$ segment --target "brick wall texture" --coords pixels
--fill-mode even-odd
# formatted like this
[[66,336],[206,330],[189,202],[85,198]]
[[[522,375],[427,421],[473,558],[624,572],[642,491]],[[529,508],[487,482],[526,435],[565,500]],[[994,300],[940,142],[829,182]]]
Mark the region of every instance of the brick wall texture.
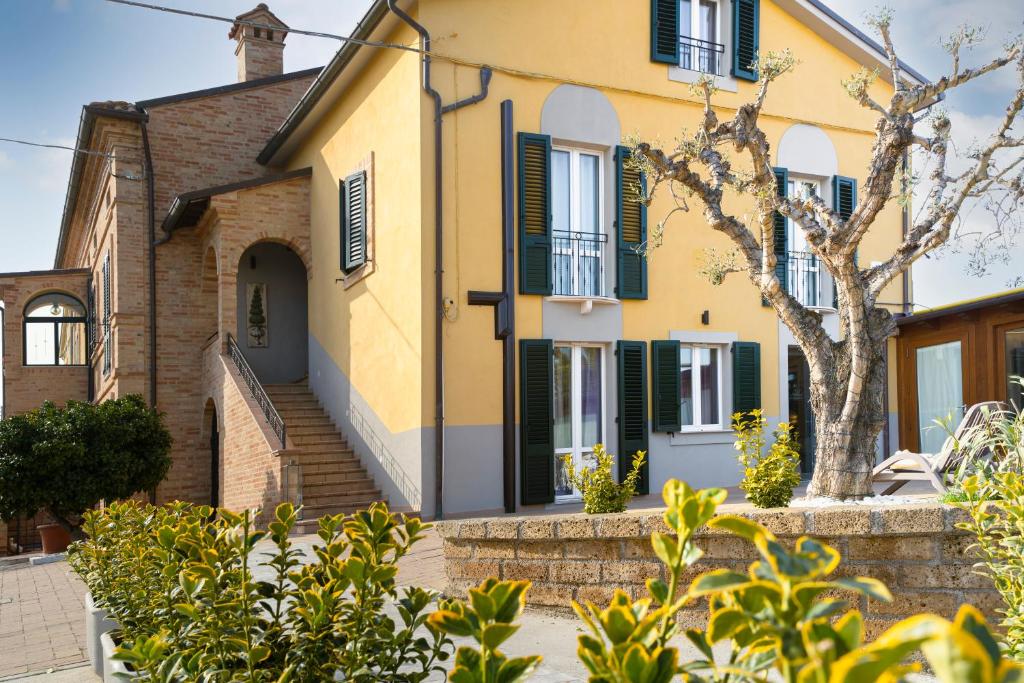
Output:
[[[891,507],[854,506],[824,509],[755,510],[747,506],[723,506],[718,512],[744,515],[763,524],[789,547],[802,534],[823,539],[843,554],[838,575],[875,577],[888,585],[895,599],[891,604],[862,598],[851,605],[863,613],[868,637],[874,637],[900,619],[922,612],[934,612],[950,619],[961,603],[974,604],[995,624],[1002,601],[989,579],[973,572],[968,548],[972,537],[954,528],[963,513],[954,508],[932,504]],[[653,531],[667,532],[660,513],[639,511],[608,515],[565,515],[444,521],[436,525],[443,542],[450,595],[465,596],[466,590],[489,576],[533,581],[526,600],[532,605],[566,608],[575,600],[607,604],[615,588],[623,588],[635,598],[646,594],[645,579],[653,577],[667,578],[650,545],[649,536]],[[721,567],[744,572],[758,556],[752,544],[740,538],[711,531],[697,534],[697,543],[706,553],[684,578],[687,584],[700,573]],[[706,608],[684,610],[679,618],[687,625],[706,623]]]

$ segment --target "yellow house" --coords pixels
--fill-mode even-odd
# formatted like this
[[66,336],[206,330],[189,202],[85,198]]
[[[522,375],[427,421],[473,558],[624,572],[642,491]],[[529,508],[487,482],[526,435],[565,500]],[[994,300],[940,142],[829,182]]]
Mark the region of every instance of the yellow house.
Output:
[[[847,213],[857,201],[857,179],[870,157],[875,118],[847,97],[840,81],[863,66],[887,73],[881,48],[817,0],[377,0],[347,42],[298,103],[259,156],[259,162],[285,172],[310,168],[309,384],[392,503],[438,517],[519,509],[574,499],[560,461],[566,453],[582,464],[602,442],[615,454],[649,451],[644,487],[655,491],[671,476],[699,485],[734,485],[740,480],[728,418],[734,410],[762,407],[771,424],[794,419],[800,434],[813,434],[803,361],[790,334],[742,275],[714,287],[699,273],[706,250],[729,251],[728,241],[708,228],[698,211],[673,215],[661,245],[646,259],[637,254],[649,228],[672,210],[672,199],[661,195],[644,211],[628,189],[640,179],[624,163],[627,137],[670,143],[699,119],[701,107],[688,85],[705,73],[715,76],[717,106],[726,117],[755,95],[754,55],[789,48],[801,62],[796,72],[774,83],[760,121],[770,138],[778,175],[789,193],[815,192]],[[809,253],[799,234],[782,224],[775,239],[789,289],[837,330],[830,278]],[[862,244],[861,263],[881,260],[901,239],[903,214],[890,207]],[[910,299],[910,282],[904,280],[882,299],[902,311]],[[813,437],[803,436],[805,468],[813,457]],[[884,100],[892,85],[879,79],[874,97]],[[924,80],[908,67],[907,78]]]

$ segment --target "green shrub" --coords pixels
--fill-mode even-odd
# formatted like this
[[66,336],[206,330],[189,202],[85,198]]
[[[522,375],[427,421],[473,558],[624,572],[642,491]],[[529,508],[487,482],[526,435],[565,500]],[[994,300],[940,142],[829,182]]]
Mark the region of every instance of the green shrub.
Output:
[[[828,545],[808,537],[800,537],[791,551],[763,526],[742,517],[714,514],[727,493],[717,489],[694,491],[684,483],[672,479],[663,490],[666,509],[663,519],[671,533],[655,532],[650,539],[655,553],[665,566],[667,582],[655,577],[647,581],[648,596],[635,600],[619,589],[608,606],[572,604],[587,629],[578,639],[578,656],[589,672],[591,681],[602,683],[667,683],[675,679],[707,683],[783,681],[795,683],[894,683],[921,666],[907,659],[919,650],[941,683],[1007,683],[1022,680],[1024,667],[1001,657],[997,643],[977,609],[964,604],[953,623],[931,614],[918,615],[895,624],[872,643],[864,644],[863,616],[842,598],[843,593],[858,601],[866,596],[883,603],[893,599],[884,585],[873,578],[837,576],[840,554]],[[429,619],[440,629],[453,635],[479,634],[477,648],[461,647],[457,656],[470,673],[451,680],[461,683],[494,683],[523,680],[520,672],[536,664],[535,658],[522,658],[503,675],[505,661],[486,669],[481,664],[514,629],[515,607],[488,597],[525,590],[522,582],[488,580],[469,594],[469,604],[454,600]],[[751,541],[761,557],[744,573],[723,569],[700,574],[686,587],[683,580],[703,554],[693,541],[694,534],[704,525]],[[681,631],[677,618],[679,610],[702,601],[708,605],[707,627]],[[675,641],[682,635],[702,654],[695,661],[681,661]],[[492,624],[472,615],[502,613]],[[727,650],[727,657],[715,659],[713,647]]]
[[98,404],[70,401],[62,410],[49,401],[38,409],[0,421],[0,519],[9,520],[20,515],[31,516],[43,509],[70,532],[80,524],[81,514],[101,501],[129,498],[140,491],[151,490],[165,477],[170,465],[171,438],[159,413],[147,406],[139,395],[130,395]]
[[800,461],[791,426],[787,423],[781,423],[774,432],[774,442],[765,453],[766,442],[764,432],[767,423],[760,409],[744,413],[735,413],[731,418],[736,437],[735,447],[739,453],[738,458],[744,470],[744,478],[739,486],[752,504],[760,508],[787,507],[791,501],[794,490],[801,481],[799,466]]
[[637,451],[633,456],[631,470],[620,485],[613,474],[614,456],[607,452],[603,444],[595,444],[593,452],[596,463],[593,468],[584,467],[577,471],[574,466],[571,454],[564,455],[564,461],[572,487],[581,492],[585,512],[589,514],[611,513],[625,511],[628,502],[635,494],[641,475],[641,468],[646,456],[646,451]]
[[[71,547],[68,560],[88,585],[99,605],[108,609],[121,626],[122,644],[116,656],[127,662],[148,681],[322,681],[326,680],[420,682],[439,669],[453,648],[450,640],[426,621],[437,594],[418,588],[396,588],[397,562],[429,528],[417,518],[391,514],[383,503],[351,516],[327,516],[320,520],[314,561],[304,565],[288,538],[297,518],[293,505],[281,504],[265,530],[257,526],[255,510],[237,514],[221,509],[214,518],[209,507],[177,503],[157,508],[128,501],[85,513],[83,529],[88,537]],[[262,557],[268,577],[256,578],[253,565]],[[397,606],[397,620],[384,610],[390,604]]]

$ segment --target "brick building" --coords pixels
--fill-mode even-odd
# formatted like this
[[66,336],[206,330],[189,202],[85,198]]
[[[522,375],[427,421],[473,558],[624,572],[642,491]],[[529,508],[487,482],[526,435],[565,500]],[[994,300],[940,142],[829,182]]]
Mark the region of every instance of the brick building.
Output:
[[[286,495],[295,500],[301,491],[308,506],[324,512],[366,502],[380,495],[305,387],[305,287],[310,275],[308,169],[281,174],[256,162],[257,155],[320,71],[283,72],[283,53],[288,27],[263,4],[238,18],[264,27],[236,24],[229,33],[238,63],[238,83],[139,102],[94,102],[83,107],[77,140],[81,152],[73,160],[53,271],[0,273],[5,348],[3,352],[4,414],[11,415],[38,407],[44,400],[102,400],[134,393],[145,397],[163,412],[174,439],[172,470],[157,492],[157,500],[183,499],[241,508],[275,503]],[[263,343],[247,335],[248,305],[235,300],[255,284],[266,297]],[[26,546],[38,541],[32,521],[12,525],[11,540]],[[264,416],[264,388],[275,397],[279,413]],[[299,463],[308,464],[304,482],[295,474]],[[0,549],[8,545],[0,522]],[[300,362],[281,362],[282,352]]]

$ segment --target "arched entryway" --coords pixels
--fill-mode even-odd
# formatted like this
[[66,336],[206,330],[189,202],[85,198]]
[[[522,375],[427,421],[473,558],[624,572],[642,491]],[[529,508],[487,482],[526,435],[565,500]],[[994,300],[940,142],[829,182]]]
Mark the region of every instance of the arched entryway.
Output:
[[220,454],[221,450],[221,437],[217,409],[213,399],[209,399],[206,404],[203,419],[203,433],[206,437],[210,462],[210,491],[209,504],[215,508],[220,506],[221,472]]
[[306,377],[308,370],[307,276],[305,266],[299,256],[287,245],[269,242],[260,242],[249,247],[242,255],[238,265],[237,288],[237,329],[235,333],[240,349],[262,384],[279,384],[299,381]]

